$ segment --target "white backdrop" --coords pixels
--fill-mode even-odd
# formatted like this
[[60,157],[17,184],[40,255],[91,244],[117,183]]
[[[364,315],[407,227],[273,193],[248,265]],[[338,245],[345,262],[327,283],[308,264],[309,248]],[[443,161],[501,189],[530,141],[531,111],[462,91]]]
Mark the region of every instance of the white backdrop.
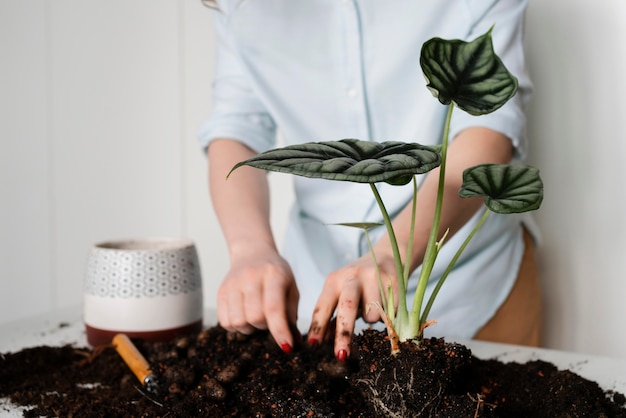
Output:
[[[214,43],[210,13],[198,0],[139,0],[129,1],[59,0],[1,0],[0,9],[0,323],[81,303],[86,257],[92,243],[113,238],[171,235],[194,238],[200,252],[204,279],[205,305],[214,307],[216,287],[228,268],[228,258],[206,189],[206,161],[196,144],[195,133],[209,110]],[[544,233],[540,254],[547,320],[544,338],[547,347],[626,358],[626,334],[624,328],[626,285],[621,261],[626,247],[626,198],[623,165],[624,145],[619,123],[626,110],[624,105],[626,57],[622,40],[626,38],[626,3],[621,0],[531,0],[527,24],[529,59],[537,91],[530,108],[531,161],[541,169],[546,188],[545,203],[536,216]],[[289,178],[273,174],[273,223],[280,236],[291,197]]]

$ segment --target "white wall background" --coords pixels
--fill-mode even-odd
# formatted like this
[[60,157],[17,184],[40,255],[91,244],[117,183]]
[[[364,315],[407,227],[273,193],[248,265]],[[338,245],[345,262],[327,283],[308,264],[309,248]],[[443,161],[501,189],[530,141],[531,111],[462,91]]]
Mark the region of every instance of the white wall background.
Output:
[[[170,235],[194,238],[201,254],[206,305],[214,307],[216,287],[229,266],[227,253],[206,192],[206,162],[195,141],[195,133],[209,110],[214,44],[210,11],[197,0],[141,0],[125,1],[63,0],[0,0],[0,316],[0,323],[81,303],[83,278],[89,246],[101,240],[129,237]],[[624,331],[626,284],[623,259],[626,247],[626,186],[623,160],[626,149],[620,123],[626,111],[625,97],[626,51],[621,40],[626,39],[626,2],[619,0],[531,0],[527,21],[530,63],[537,90],[530,110],[531,161],[542,170],[547,194],[537,218],[545,234],[540,253],[547,319],[544,340],[549,347],[587,353],[626,358],[626,335]],[[287,176],[274,176],[273,221],[280,234],[291,195]]]

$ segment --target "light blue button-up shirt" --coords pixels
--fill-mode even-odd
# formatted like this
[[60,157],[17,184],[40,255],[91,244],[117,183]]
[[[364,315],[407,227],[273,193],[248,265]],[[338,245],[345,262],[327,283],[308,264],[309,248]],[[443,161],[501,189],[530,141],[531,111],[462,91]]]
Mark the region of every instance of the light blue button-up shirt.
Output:
[[[419,63],[421,45],[432,37],[472,40],[493,26],[494,49],[519,81],[519,90],[515,97],[495,113],[476,118],[456,109],[452,121],[451,138],[468,126],[483,126],[502,132],[512,140],[518,160],[526,156],[524,105],[528,99],[531,87],[524,61],[523,24],[526,0],[224,0],[219,2],[220,12],[215,13],[218,41],[218,50],[212,114],[200,131],[199,138],[204,148],[215,138],[234,138],[260,152],[274,147],[278,130],[286,144],[354,138],[378,141],[407,141],[431,145],[440,144],[446,110],[428,91]],[[304,331],[327,274],[369,251],[362,232],[356,229],[332,225],[343,222],[381,222],[381,216],[368,185],[297,177],[294,181],[296,202],[292,210],[283,253],[295,273],[301,296],[299,315]],[[507,296],[516,278],[524,249],[519,216],[500,216],[493,213],[467,249],[440,293],[430,315],[438,324],[426,330],[433,335],[470,337],[490,319]],[[480,216],[476,214],[463,229],[448,241],[440,252],[428,293]],[[412,198],[412,186],[399,187],[383,184],[378,187],[390,213],[397,214]],[[414,289],[417,270],[410,284],[410,294]],[[381,228],[373,234],[375,238],[384,232]]]

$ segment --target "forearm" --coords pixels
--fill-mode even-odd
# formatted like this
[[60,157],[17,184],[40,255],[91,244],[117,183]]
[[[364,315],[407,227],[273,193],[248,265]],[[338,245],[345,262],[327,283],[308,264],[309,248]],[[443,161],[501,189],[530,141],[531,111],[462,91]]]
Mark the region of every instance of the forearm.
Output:
[[226,179],[227,175],[235,164],[253,156],[255,152],[239,142],[228,139],[219,139],[212,142],[208,148],[209,168],[209,185],[213,206],[226,240],[231,258],[235,258],[253,252],[257,248],[276,250],[269,219],[270,206],[269,201],[269,188],[265,171],[244,166],[237,169]]
[[[503,135],[490,129],[476,127],[467,129],[459,134],[448,150],[443,205],[440,226],[438,233],[440,239],[448,229],[448,239],[461,229],[478,210],[483,205],[482,198],[459,198],[458,192],[462,184],[462,175],[464,170],[475,165],[485,163],[506,163],[510,161],[513,151],[509,139]],[[411,266],[412,270],[421,264],[431,229],[435,210],[439,176],[439,168],[429,173],[424,180],[418,192],[415,228],[412,251]],[[408,247],[412,206],[410,202],[405,209],[394,219],[394,228],[403,258]],[[386,234],[376,245],[378,251],[389,252],[389,241]]]

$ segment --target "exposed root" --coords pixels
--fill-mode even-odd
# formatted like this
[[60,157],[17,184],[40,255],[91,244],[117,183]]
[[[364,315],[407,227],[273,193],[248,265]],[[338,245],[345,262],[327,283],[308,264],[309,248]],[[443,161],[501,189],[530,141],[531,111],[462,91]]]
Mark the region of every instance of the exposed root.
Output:
[[424,330],[430,326],[431,326],[437,323],[437,321],[435,320],[426,320],[425,322],[420,325],[419,331],[419,335],[423,335]]
[[438,401],[441,394],[443,390],[443,386],[440,384],[438,388],[437,394],[431,399],[425,403],[421,410],[418,412],[417,417],[422,416],[423,413],[436,401]]
[[373,404],[375,408],[385,416],[392,418],[402,418],[406,417],[409,411],[407,409],[403,400],[400,407],[400,411],[391,410],[388,405],[392,404],[391,399],[391,394],[393,390],[399,391],[400,389],[398,385],[381,394],[377,388],[377,382],[381,374],[378,374],[375,379],[359,379],[358,382],[364,384],[371,394],[370,400]]
[[392,355],[397,355],[400,351],[400,340],[398,335],[394,328],[393,323],[384,310],[381,305],[377,302],[372,302],[368,304],[367,309],[368,311],[373,307],[377,309],[386,328],[390,343],[390,351]]
[[494,404],[488,403],[484,401],[484,395],[480,394],[477,394],[475,399],[471,394],[468,393],[467,396],[474,402],[476,402],[476,410],[475,408],[474,418],[478,418],[480,413],[483,409],[485,405],[486,405],[492,408],[492,409],[496,407],[496,405]]
[[[423,404],[421,410],[417,411],[407,405],[406,399],[410,399],[415,396],[414,383],[415,381],[414,370],[412,367],[409,374],[409,380],[402,386],[398,383],[397,374],[397,369],[393,369],[394,380],[393,384],[384,388],[379,388],[378,381],[381,375],[377,374],[373,379],[359,379],[358,383],[363,384],[371,394],[368,398],[378,412],[383,416],[395,418],[422,417],[431,416],[432,408],[433,404],[439,401],[440,396],[443,391],[443,386],[439,385],[437,393],[429,400]],[[393,405],[394,409],[389,408]]]

